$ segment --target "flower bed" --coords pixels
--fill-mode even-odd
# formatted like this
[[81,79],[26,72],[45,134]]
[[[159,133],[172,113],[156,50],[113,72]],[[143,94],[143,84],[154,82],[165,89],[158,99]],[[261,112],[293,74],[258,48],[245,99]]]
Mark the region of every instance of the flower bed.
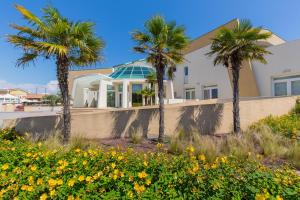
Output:
[[195,155],[192,147],[188,148],[185,154],[178,156],[171,156],[163,152],[159,144],[157,152],[144,154],[133,152],[132,150],[122,151],[115,149],[107,150],[95,149],[83,150],[79,149],[67,150],[63,149],[57,150],[49,150],[41,143],[35,145],[29,144],[21,140],[12,141],[0,140],[0,198],[9,199],[16,197],[20,199],[104,199],[139,199],[174,199],[178,198],[191,199],[280,199],[299,199],[300,193],[300,179],[293,170],[285,169],[269,169],[255,162],[244,162],[231,158],[224,157],[218,158],[213,162],[207,162],[204,155]]

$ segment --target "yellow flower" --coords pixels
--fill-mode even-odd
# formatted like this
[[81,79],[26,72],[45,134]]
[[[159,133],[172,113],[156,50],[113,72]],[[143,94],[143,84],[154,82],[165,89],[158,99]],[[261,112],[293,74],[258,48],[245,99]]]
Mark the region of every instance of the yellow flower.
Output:
[[227,161],[227,157],[225,156],[226,157],[222,157],[221,160],[222,163],[226,163]]
[[27,189],[28,192],[32,192],[33,190],[33,186],[28,186]]
[[69,187],[73,187],[75,183],[75,181],[76,180],[72,179],[68,181],[68,185]]
[[40,141],[38,144],[38,147],[41,147],[42,145],[42,143]]
[[78,148],[74,150],[76,151],[74,152],[78,153],[82,150]]
[[92,177],[91,176],[87,176],[86,178],[86,182],[91,182],[92,181]]
[[146,185],[150,186],[149,185],[151,184],[151,180],[149,179],[146,180]]
[[2,165],[1,169],[5,171],[6,170],[9,168],[9,164],[5,163],[7,164]]
[[85,160],[81,163],[84,165],[88,164],[87,163],[87,161]]
[[113,177],[113,178],[115,181],[118,177],[118,175],[114,174]]
[[78,179],[80,181],[84,181],[85,179],[86,178],[82,175],[80,175]]
[[199,169],[199,165],[197,163],[193,166],[192,170],[194,173],[198,171]]
[[71,194],[70,196],[68,196],[67,200],[74,200],[74,198]]
[[145,188],[145,186],[143,185],[140,186],[138,183],[134,183],[134,190],[139,194],[143,192],[144,192]]
[[142,179],[147,177],[147,173],[144,171],[140,172],[139,171],[138,176],[141,180]]
[[128,195],[129,198],[132,198],[133,196],[133,192],[129,191],[127,195]]
[[201,154],[200,156],[199,154],[199,160],[203,161],[203,163],[206,159],[205,155]]
[[54,196],[56,192],[55,190],[50,190],[50,196]]
[[164,145],[160,143],[156,143],[158,144],[156,145],[158,149],[162,148],[163,146]]
[[27,185],[22,185],[21,188],[21,190],[27,190]]
[[116,164],[115,163],[111,163],[111,167],[114,169],[116,166]]
[[29,168],[33,171],[36,171],[37,169],[37,167],[36,166],[32,166]]
[[213,169],[217,168],[217,165],[215,163],[211,165],[212,170]]
[[111,154],[113,157],[116,155],[116,151],[112,151]]
[[42,185],[43,184],[43,180],[39,178],[37,181],[37,185]]
[[33,185],[34,184],[34,180],[33,176],[29,176],[28,181],[30,185]]
[[48,185],[51,187],[55,187],[57,183],[56,184],[56,180],[52,179],[51,179],[49,180],[48,181]]
[[283,198],[278,195],[276,196],[276,200],[283,200]]
[[118,156],[118,160],[122,160],[123,158],[123,156]]
[[59,179],[55,182],[57,182],[57,185],[62,185],[63,184],[63,180],[61,179]]
[[46,200],[47,199],[47,195],[48,194],[44,193],[40,196],[40,200]]
[[194,153],[195,150],[193,146],[189,146],[189,148],[188,146],[186,150],[190,153]]
[[144,161],[143,164],[146,168],[148,166],[148,162],[146,161]]

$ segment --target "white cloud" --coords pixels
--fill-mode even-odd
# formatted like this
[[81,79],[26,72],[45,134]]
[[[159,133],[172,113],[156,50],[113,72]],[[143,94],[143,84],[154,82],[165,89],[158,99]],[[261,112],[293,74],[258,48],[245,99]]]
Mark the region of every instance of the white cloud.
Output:
[[56,80],[52,80],[48,82],[48,83],[44,85],[40,84],[24,83],[20,84],[16,84],[9,82],[5,80],[0,80],[0,89],[9,89],[18,88],[26,90],[33,93],[45,93],[45,91],[49,94],[56,94],[58,90],[58,81]]

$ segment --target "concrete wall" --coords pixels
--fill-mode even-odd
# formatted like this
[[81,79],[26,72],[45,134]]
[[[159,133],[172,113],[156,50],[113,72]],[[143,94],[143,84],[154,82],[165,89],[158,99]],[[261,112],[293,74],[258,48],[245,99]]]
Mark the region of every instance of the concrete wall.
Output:
[[[158,120],[159,116],[157,107],[150,107],[148,108],[128,109],[116,110],[74,109],[72,112],[72,135],[83,135],[88,138],[101,138],[127,136],[137,131],[149,135],[157,136],[158,130]],[[204,101],[188,101],[183,104],[173,105],[166,105],[165,116],[165,130],[167,135],[172,135],[183,129],[187,133],[193,130],[203,134],[221,133],[220,134],[231,132],[232,128],[232,104],[228,99],[222,102],[217,100],[206,100]],[[241,123],[242,129],[246,129],[251,124],[269,115],[282,115],[287,113],[295,106],[296,97],[282,97],[280,98],[250,99],[241,101],[240,106]],[[58,116],[50,116],[46,117],[35,117],[13,120],[4,120],[4,126],[16,126],[17,130],[23,131],[27,131],[35,133],[44,133],[53,129],[59,129],[61,126],[61,122]]]

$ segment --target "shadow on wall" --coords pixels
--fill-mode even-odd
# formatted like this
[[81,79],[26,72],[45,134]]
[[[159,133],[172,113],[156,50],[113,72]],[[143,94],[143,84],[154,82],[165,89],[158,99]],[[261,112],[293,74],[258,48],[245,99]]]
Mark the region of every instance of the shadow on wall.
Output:
[[188,136],[193,132],[196,132],[200,134],[213,134],[220,125],[224,106],[223,104],[211,104],[207,105],[187,106],[182,107],[180,110],[180,114],[177,127],[176,130],[178,131],[182,129],[184,133]]
[[141,130],[144,138],[147,138],[148,134],[149,124],[153,117],[156,117],[158,113],[158,108],[154,108],[156,109],[142,109],[138,110],[137,114],[134,120],[130,125],[127,131],[126,132],[125,136],[127,136],[131,137],[131,135],[137,131]]
[[114,138],[120,138],[125,130],[127,125],[128,124],[131,117],[135,112],[134,110],[130,110],[126,111],[112,111],[112,116],[114,121],[113,124],[111,135]]
[[62,121],[60,117],[58,116],[42,116],[38,117],[34,117],[22,118],[17,119],[14,123],[14,125],[17,131],[18,131],[22,134],[26,132],[32,134],[33,138],[37,138],[44,139],[48,137],[49,135],[54,134],[58,131],[62,129]]

